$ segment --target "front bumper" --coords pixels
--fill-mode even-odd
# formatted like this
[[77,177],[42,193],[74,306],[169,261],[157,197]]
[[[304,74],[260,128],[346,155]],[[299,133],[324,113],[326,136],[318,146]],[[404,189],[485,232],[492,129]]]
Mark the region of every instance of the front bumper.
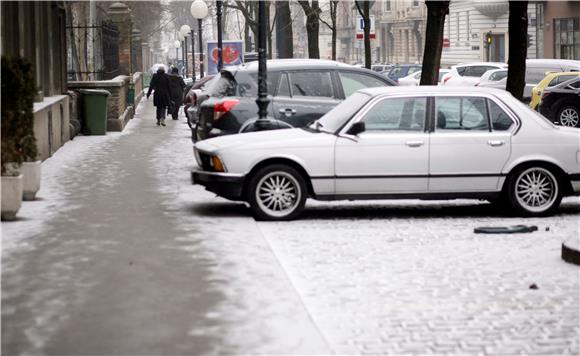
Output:
[[193,170],[191,173],[192,184],[196,184],[204,186],[207,190],[227,199],[234,200],[243,200],[243,189],[245,180],[245,176],[225,173],[210,172],[197,170]]

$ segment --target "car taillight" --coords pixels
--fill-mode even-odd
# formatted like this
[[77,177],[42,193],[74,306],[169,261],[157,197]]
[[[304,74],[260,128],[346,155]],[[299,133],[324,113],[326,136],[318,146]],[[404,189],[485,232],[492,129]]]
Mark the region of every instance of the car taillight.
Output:
[[215,104],[213,109],[214,113],[213,120],[216,121],[223,117],[224,115],[230,111],[233,107],[239,103],[239,100],[235,99],[231,99],[233,100],[228,100]]
[[549,94],[550,96],[550,92],[544,91],[542,94],[542,99],[545,99]]
[[194,92],[191,97],[191,103],[192,105],[196,105],[197,100],[197,96]]
[[448,74],[444,76],[443,80],[443,84],[447,84],[446,83],[450,78],[451,80],[451,75],[448,75]]

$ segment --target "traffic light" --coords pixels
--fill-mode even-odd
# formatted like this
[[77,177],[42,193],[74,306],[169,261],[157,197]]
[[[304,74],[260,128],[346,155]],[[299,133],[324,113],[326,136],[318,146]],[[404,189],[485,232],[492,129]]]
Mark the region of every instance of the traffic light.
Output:
[[533,44],[532,40],[532,36],[529,34],[527,34],[527,48],[531,47]]
[[485,36],[485,42],[486,47],[489,47],[492,43],[493,38],[492,37],[492,32],[490,31],[488,31]]

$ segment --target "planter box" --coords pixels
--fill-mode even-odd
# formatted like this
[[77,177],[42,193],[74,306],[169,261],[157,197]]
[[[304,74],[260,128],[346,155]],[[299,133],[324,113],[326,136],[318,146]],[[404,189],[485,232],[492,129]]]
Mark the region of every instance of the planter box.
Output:
[[2,194],[1,201],[1,219],[7,221],[16,220],[16,215],[21,206],[23,193],[23,183],[22,174],[17,176],[2,176],[1,179]]
[[23,176],[23,201],[31,201],[35,199],[36,194],[40,188],[41,174],[41,160],[33,162],[23,162],[21,168],[21,172]]

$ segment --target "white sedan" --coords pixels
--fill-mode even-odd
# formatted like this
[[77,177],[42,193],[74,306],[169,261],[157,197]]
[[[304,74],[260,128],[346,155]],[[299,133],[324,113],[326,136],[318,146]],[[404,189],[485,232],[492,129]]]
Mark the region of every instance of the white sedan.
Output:
[[[419,71],[402,78],[399,78],[398,82],[400,86],[418,86],[420,85],[421,75],[422,71]],[[439,83],[441,82],[444,75],[450,72],[450,69],[440,69],[439,71],[438,82]]]
[[433,199],[478,198],[510,206],[513,212],[525,216],[542,216],[551,214],[557,209],[563,196],[580,194],[580,130],[556,126],[515,99],[507,92],[495,89],[474,88],[467,92],[461,87],[414,87],[377,88],[360,90],[306,128],[257,132],[220,137],[195,143],[194,152],[200,168],[191,172],[192,181],[225,198],[248,202],[256,218],[264,220],[286,220],[296,218],[303,209],[307,198],[322,200],[406,198]]

